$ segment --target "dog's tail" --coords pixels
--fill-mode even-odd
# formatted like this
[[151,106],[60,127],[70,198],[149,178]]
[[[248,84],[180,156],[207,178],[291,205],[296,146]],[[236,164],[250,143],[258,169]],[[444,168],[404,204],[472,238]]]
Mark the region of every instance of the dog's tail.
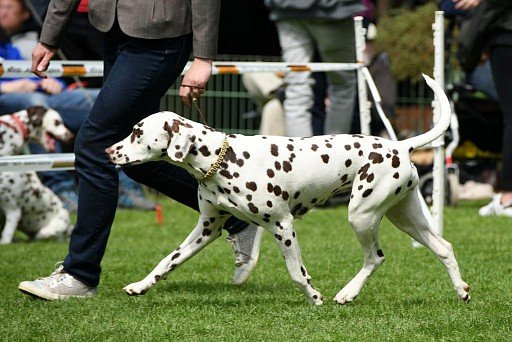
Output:
[[408,145],[409,145],[411,151],[429,143],[433,141],[442,135],[448,128],[450,124],[451,116],[451,107],[448,99],[446,95],[440,85],[434,80],[427,75],[423,74],[425,80],[429,87],[433,90],[435,94],[438,98],[440,107],[440,118],[433,128],[427,132],[418,136],[402,141]]

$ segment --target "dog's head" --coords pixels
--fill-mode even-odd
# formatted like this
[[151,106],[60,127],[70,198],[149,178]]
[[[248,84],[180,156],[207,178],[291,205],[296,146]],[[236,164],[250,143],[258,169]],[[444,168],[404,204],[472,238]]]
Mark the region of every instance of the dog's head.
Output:
[[172,112],[159,112],[146,118],[135,125],[130,135],[121,141],[107,148],[105,151],[112,162],[118,165],[133,165],[143,163],[148,161],[165,160],[169,160],[180,163],[184,161],[194,140],[189,135],[189,130],[192,126],[186,122],[183,118]]
[[60,115],[58,112],[52,109],[41,106],[31,106],[26,111],[28,117],[29,123],[30,138],[37,141],[48,151],[53,152],[55,149],[55,141],[58,140],[65,142],[69,142],[74,136],[74,134],[66,128]]

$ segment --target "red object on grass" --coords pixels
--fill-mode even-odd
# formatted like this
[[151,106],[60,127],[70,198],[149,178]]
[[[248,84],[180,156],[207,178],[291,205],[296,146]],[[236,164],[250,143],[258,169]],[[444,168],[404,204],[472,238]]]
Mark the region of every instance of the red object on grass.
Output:
[[163,224],[163,214],[161,205],[157,204],[155,208],[156,221],[159,225]]

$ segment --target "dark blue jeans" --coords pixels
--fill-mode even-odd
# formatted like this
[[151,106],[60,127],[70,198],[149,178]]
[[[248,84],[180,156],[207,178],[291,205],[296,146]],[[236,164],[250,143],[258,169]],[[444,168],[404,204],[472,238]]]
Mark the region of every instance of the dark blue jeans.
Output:
[[[130,37],[122,33],[116,24],[113,29],[105,34],[104,63],[104,83],[90,114],[81,127],[75,142],[76,168],[78,175],[78,201],[77,222],[71,236],[68,254],[64,262],[65,270],[89,286],[97,286],[101,271],[100,264],[105,251],[117,204],[118,192],[118,174],[113,164],[109,162],[104,151],[109,146],[129,135],[134,125],[147,116],[159,110],[160,99],[180,74],[189,58],[192,44],[192,34],[174,38],[149,40]],[[157,190],[186,205],[198,210],[197,195],[197,181],[184,170],[167,163],[149,163],[124,169],[128,176]],[[241,231],[247,224],[231,218],[228,224],[236,226]]]

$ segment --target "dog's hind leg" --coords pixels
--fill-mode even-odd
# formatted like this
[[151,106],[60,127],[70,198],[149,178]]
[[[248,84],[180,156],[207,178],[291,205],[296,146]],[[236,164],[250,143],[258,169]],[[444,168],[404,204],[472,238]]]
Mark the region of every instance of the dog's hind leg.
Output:
[[300,247],[296,234],[293,228],[293,219],[291,216],[289,222],[276,222],[275,226],[270,227],[270,230],[274,236],[278,245],[283,253],[288,271],[293,281],[308,298],[311,303],[317,305],[321,305],[323,302],[323,296],[311,284],[310,279],[311,279],[302,261]]
[[148,289],[161,279],[166,277],[167,274],[185,262],[196,254],[209,244],[220,236],[221,229],[228,216],[219,214],[210,210],[210,215],[206,215],[202,212],[196,226],[183,243],[166,257],[142,280],[136,283],[129,284],[123,288],[128,295],[142,295],[146,293]]
[[454,254],[451,244],[433,231],[422,211],[421,205],[416,191],[412,191],[400,202],[389,210],[386,215],[393,224],[433,252],[444,265],[452,281],[455,290],[460,298],[465,301],[470,301],[468,284],[463,281],[461,277],[459,267]]
[[19,221],[21,217],[21,209],[17,207],[15,208],[4,208],[5,220],[5,224],[2,231],[0,240],[0,244],[7,244],[11,243],[16,229]]
[[333,300],[340,304],[345,304],[353,301],[358,295],[364,285],[371,276],[384,261],[384,255],[380,247],[379,232],[381,217],[376,214],[373,210],[365,212],[360,210],[361,206],[349,206],[349,220],[361,245],[365,255],[363,267],[353,279],[338,292]]

